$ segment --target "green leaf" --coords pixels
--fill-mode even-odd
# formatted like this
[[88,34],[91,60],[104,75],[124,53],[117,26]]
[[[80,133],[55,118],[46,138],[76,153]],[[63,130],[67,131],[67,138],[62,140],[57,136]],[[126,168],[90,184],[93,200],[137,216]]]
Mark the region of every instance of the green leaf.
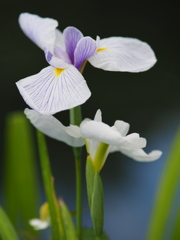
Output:
[[94,184],[95,171],[95,169],[93,165],[92,160],[90,156],[88,156],[86,162],[86,179],[87,191],[89,206],[91,206],[91,200],[93,192]]
[[4,192],[5,198],[4,200],[8,215],[12,223],[17,226],[18,224],[22,228],[30,228],[28,221],[38,215],[38,207],[39,199],[37,185],[38,187],[35,157],[34,150],[34,141],[32,135],[32,131],[30,123],[22,112],[15,112],[8,115],[6,122],[5,135],[5,166],[4,183],[5,181]]
[[65,236],[64,227],[62,223],[62,218],[59,204],[56,195],[54,187],[54,184],[52,175],[51,170],[48,153],[47,149],[44,134],[39,131],[37,131],[38,143],[40,157],[41,167],[44,185],[47,201],[48,203],[50,216],[52,229],[53,236],[53,240],[66,240]]
[[17,235],[10,221],[5,213],[1,207],[0,208],[0,238],[2,238],[2,240],[19,240]]
[[88,157],[86,165],[86,180],[87,184],[88,200],[89,201],[91,217],[93,222],[93,226],[96,236],[101,236],[103,230],[104,220],[104,201],[103,188],[101,178],[99,173],[95,171],[92,161],[90,157]]
[[180,129],[179,129],[176,136],[174,140],[168,157],[158,186],[151,217],[147,234],[147,240],[162,240],[164,236],[170,214],[174,199],[176,195],[180,179]]
[[109,237],[104,233],[102,233],[101,237],[99,237],[97,238],[94,233],[94,230],[89,228],[83,228],[82,231],[82,240],[109,240]]
[[179,240],[180,238],[180,205],[179,207],[175,221],[175,225],[174,223],[173,227],[171,240]]
[[60,208],[62,213],[63,223],[65,231],[66,239],[69,240],[67,239],[74,240],[78,240],[76,232],[76,230],[73,223],[71,214],[68,209],[66,205],[63,200],[60,200]]

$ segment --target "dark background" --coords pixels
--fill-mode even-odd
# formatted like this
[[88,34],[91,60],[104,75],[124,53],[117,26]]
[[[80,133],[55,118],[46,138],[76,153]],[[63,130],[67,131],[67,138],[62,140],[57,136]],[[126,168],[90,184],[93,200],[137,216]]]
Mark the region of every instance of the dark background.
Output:
[[[160,160],[150,163],[138,163],[118,153],[113,154],[109,156],[102,172],[105,195],[105,230],[113,240],[144,240],[149,217],[157,184],[174,135],[179,124],[180,114],[180,91],[179,66],[180,62],[179,33],[179,14],[178,1],[161,2],[143,1],[55,1],[0,1],[0,29],[1,33],[0,46],[0,73],[1,77],[0,88],[1,118],[0,131],[1,145],[0,152],[3,160],[4,121],[6,116],[9,112],[19,110],[23,111],[26,106],[14,83],[23,78],[37,73],[43,68],[47,66],[43,52],[23,34],[18,25],[18,17],[21,12],[29,12],[45,17],[50,17],[59,21],[59,27],[61,31],[68,26],[74,26],[80,29],[85,36],[90,36],[95,39],[97,35],[102,38],[112,36],[134,37],[149,43],[155,52],[158,61],[154,67],[146,72],[134,74],[130,73],[119,73],[107,72],[94,68],[89,64],[87,64],[84,75],[92,94],[91,98],[82,106],[83,116],[92,118],[99,107],[103,112],[103,121],[111,125],[118,119],[129,122],[131,126],[130,132],[137,132],[148,140],[147,151],[158,149],[163,150],[163,155]],[[71,208],[75,208],[74,171],[74,166],[72,153],[66,145],[47,138],[53,171],[56,180],[58,194],[62,196]],[[68,111],[55,114],[65,125],[69,124]],[[88,211],[85,207],[84,214],[84,225],[92,226]],[[85,186],[84,182],[83,205],[87,205]],[[2,183],[3,161],[1,161],[0,178]]]

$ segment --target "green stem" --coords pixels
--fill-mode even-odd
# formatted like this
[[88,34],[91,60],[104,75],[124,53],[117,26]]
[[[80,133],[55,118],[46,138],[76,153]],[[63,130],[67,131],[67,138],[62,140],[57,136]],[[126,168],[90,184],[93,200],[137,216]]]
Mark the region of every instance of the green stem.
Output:
[[97,240],[101,240],[101,237],[97,236],[96,239]]
[[64,230],[62,224],[61,218],[60,209],[56,196],[53,183],[53,179],[51,171],[51,169],[49,161],[48,153],[47,149],[44,134],[39,131],[37,131],[38,144],[39,150],[41,167],[43,180],[46,196],[48,203],[51,221],[52,230],[53,236],[53,240],[56,240],[65,239]]
[[[76,172],[76,223],[78,238],[81,239],[82,231],[82,182],[81,177],[82,179],[81,172],[81,153],[82,148],[75,148],[74,146],[73,151],[73,153],[75,158]],[[81,109],[81,108],[82,107],[78,106],[70,110],[70,122],[72,125],[76,125],[79,126],[82,120]]]

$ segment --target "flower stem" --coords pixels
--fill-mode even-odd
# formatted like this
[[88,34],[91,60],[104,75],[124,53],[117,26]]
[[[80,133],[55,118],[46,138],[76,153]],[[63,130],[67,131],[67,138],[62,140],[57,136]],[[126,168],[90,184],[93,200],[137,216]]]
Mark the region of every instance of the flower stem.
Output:
[[40,131],[37,131],[38,144],[39,150],[41,167],[43,180],[46,195],[49,208],[53,236],[53,240],[65,239],[63,225],[62,227],[62,222],[59,205],[56,196],[54,188],[53,179],[51,171],[51,169],[49,161],[48,153],[44,136]]
[[[82,179],[81,172],[81,153],[82,148],[79,147],[77,148],[74,147],[73,149],[74,159],[75,157],[76,175],[76,223],[78,238],[81,239],[82,231],[82,182],[81,177]],[[78,106],[70,110],[70,122],[71,124],[79,126],[82,120],[81,109],[81,108],[82,107]]]

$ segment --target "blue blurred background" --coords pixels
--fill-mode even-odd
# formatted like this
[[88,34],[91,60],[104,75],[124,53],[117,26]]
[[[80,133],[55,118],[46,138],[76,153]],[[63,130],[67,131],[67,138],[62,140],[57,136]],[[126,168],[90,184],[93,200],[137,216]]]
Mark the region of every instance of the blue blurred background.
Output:
[[[3,146],[5,117],[9,112],[19,110],[23,111],[26,106],[14,83],[23,78],[37,73],[43,68],[47,66],[43,52],[24,35],[18,26],[18,17],[21,12],[29,12],[45,17],[50,17],[59,20],[59,29],[62,30],[68,26],[74,26],[80,29],[85,36],[90,36],[94,38],[98,35],[102,38],[113,36],[133,37],[149,43],[155,52],[158,62],[153,68],[146,72],[136,74],[107,72],[94,68],[88,63],[84,72],[84,76],[92,92],[92,97],[82,106],[83,116],[92,118],[99,107],[103,114],[103,121],[111,125],[118,119],[130,122],[130,132],[137,132],[148,140],[146,151],[157,149],[164,151],[161,159],[151,163],[138,163],[118,153],[113,154],[109,156],[102,172],[102,178],[104,183],[105,201],[105,230],[113,240],[144,240],[156,189],[172,140],[179,125],[180,116],[179,71],[180,56],[179,39],[179,15],[177,1],[165,3],[149,1],[85,1],[27,1],[17,0],[0,3],[1,56],[0,60],[1,72],[0,100],[1,104],[0,147],[1,160],[0,175],[0,183],[2,188],[3,164]],[[64,144],[51,139],[47,139],[53,172],[55,178],[58,195],[64,198],[71,210],[75,210],[75,180],[73,156],[68,146]],[[91,226],[91,220],[89,214],[84,180],[83,191],[84,225]],[[68,111],[57,113],[56,117],[66,125],[70,124]],[[42,203],[45,196],[42,192]]]

